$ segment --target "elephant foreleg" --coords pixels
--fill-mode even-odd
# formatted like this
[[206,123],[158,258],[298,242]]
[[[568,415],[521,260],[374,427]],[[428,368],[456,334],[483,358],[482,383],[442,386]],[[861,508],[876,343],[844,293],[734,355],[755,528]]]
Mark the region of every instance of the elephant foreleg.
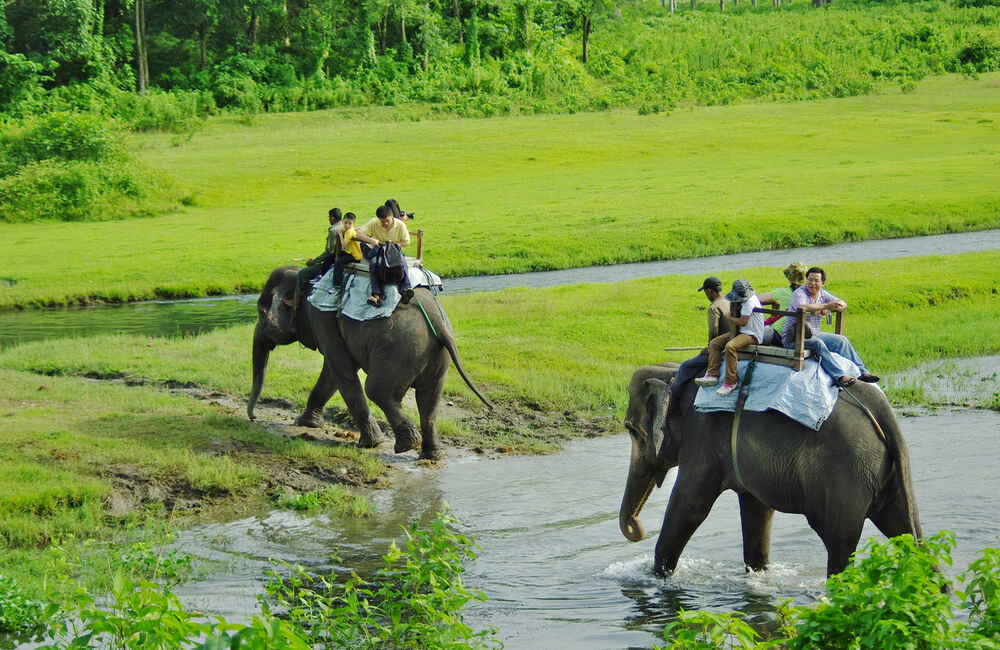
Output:
[[654,571],[660,575],[668,575],[675,570],[679,557],[690,538],[707,516],[719,493],[717,483],[711,484],[697,483],[693,481],[683,482],[683,477],[679,475],[671,494],[660,535],[655,548]]
[[310,393],[305,410],[296,420],[296,425],[317,428],[322,427],[322,418],[324,407],[341,385],[333,372],[329,362],[325,361],[316,383]]
[[746,570],[760,571],[766,569],[769,559],[771,525],[774,513],[774,509],[767,506],[748,493],[741,493],[739,497],[741,522],[743,541],[743,557]]

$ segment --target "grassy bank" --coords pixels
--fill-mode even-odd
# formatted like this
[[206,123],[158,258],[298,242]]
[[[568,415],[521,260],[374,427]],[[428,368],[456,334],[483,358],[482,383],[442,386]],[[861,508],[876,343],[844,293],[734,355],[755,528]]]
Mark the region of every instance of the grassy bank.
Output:
[[365,217],[390,195],[418,215],[412,227],[426,230],[425,258],[429,267],[446,276],[552,269],[997,227],[1000,223],[1000,192],[994,182],[998,153],[988,144],[1000,130],[1000,74],[978,78],[942,77],[922,81],[913,92],[799,103],[697,108],[666,114],[611,113],[411,122],[339,119],[329,112],[259,116],[250,124],[219,117],[187,141],[168,135],[142,135],[135,141],[137,156],[147,164],[170,175],[187,194],[189,206],[168,216],[118,222],[55,224],[0,224],[0,309],[35,305],[227,293],[259,289],[271,267],[316,255],[323,247],[326,210],[336,205]]
[[[0,352],[0,511],[3,521],[0,571],[20,575],[36,570],[40,551],[58,540],[108,536],[136,519],[208,514],[276,502],[275,492],[303,493],[323,490],[332,483],[369,484],[384,470],[371,452],[359,452],[331,423],[316,439],[286,438],[281,426],[304,402],[321,365],[320,355],[295,345],[273,353],[263,397],[281,414],[262,415],[260,423],[248,423],[243,412],[249,384],[251,326],[240,326],[186,338],[106,337],[25,344]],[[543,451],[557,448],[566,437],[616,432],[627,399],[624,386],[636,365],[668,359],[683,360],[689,353],[664,353],[662,347],[703,343],[706,300],[696,290],[702,277],[666,276],[612,284],[579,285],[547,290],[516,290],[442,298],[456,329],[459,348],[471,376],[501,408],[493,416],[481,412],[455,372],[450,373],[445,397],[459,406],[446,409],[440,426],[448,445],[489,450]],[[936,359],[996,354],[1000,349],[1000,330],[991,326],[1000,310],[1000,290],[994,270],[1000,263],[1000,251],[952,256],[828,265],[829,289],[850,303],[845,329],[871,368],[884,376]],[[780,285],[780,267],[743,270],[740,274],[761,290]],[[912,388],[894,389],[890,378],[888,392],[896,403],[934,400]],[[736,279],[719,269],[725,283]]]

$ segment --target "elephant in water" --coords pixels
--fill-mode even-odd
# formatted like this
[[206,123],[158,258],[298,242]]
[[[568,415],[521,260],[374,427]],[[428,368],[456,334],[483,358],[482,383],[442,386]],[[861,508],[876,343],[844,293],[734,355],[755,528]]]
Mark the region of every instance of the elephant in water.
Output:
[[[401,402],[408,389],[413,386],[420,418],[422,458],[435,459],[439,457],[436,417],[450,361],[454,362],[461,376],[477,396],[492,410],[491,405],[472,384],[460,363],[450,322],[432,293],[425,288],[414,288],[414,298],[408,305],[400,304],[390,317],[361,322],[316,309],[306,301],[295,311],[283,302],[294,295],[298,266],[282,266],[271,272],[258,301],[258,317],[253,340],[253,383],[247,407],[248,418],[254,419],[254,408],[260,395],[270,352],[277,346],[297,342],[324,354],[323,369],[308,399],[306,409],[295,421],[300,426],[321,427],[323,408],[338,389],[360,434],[359,446],[371,448],[378,445],[382,434],[380,428],[370,413],[366,395],[383,410],[395,435],[395,452],[400,453],[415,447],[418,439],[413,423],[402,411]],[[367,373],[363,392],[358,376],[359,368]]]
[[818,432],[773,411],[743,413],[734,452],[731,433],[734,413],[696,411],[693,405],[697,387],[691,383],[684,387],[679,403],[668,411],[669,385],[678,369],[676,363],[640,367],[631,378],[625,424],[632,441],[631,460],[619,518],[621,532],[631,541],[640,541],[646,533],[637,517],[652,490],[661,485],[669,468],[679,467],[655,550],[654,569],[660,575],[672,573],[685,546],[724,489],[733,489],[738,495],[742,528],[744,564],[748,570],[761,571],[769,562],[771,521],[774,511],[804,514],[811,528],[820,536],[828,552],[827,575],[838,573],[846,567],[859,542],[865,517],[869,519],[888,537],[909,533],[919,540],[922,536],[912,487],[907,449],[891,407],[882,392],[875,386],[858,384],[850,390],[873,414],[885,435],[884,441],[869,417],[856,403],[842,395]]

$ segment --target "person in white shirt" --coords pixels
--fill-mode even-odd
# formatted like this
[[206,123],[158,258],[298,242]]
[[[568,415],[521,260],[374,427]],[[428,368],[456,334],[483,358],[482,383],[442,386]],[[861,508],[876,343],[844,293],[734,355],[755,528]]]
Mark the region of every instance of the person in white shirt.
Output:
[[760,344],[764,335],[764,314],[753,310],[761,307],[761,303],[748,281],[741,279],[734,281],[732,289],[726,296],[731,306],[731,314],[740,314],[727,316],[739,329],[739,333],[727,332],[716,337],[709,344],[709,359],[705,376],[694,381],[701,386],[713,386],[717,384],[724,349],[726,364],[726,372],[724,382],[716,391],[718,395],[726,395],[734,390],[738,381],[738,350],[752,344]]

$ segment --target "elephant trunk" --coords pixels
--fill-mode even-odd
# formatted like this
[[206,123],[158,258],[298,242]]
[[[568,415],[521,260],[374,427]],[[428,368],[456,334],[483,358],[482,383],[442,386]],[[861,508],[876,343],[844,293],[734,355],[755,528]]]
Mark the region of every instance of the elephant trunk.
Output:
[[636,454],[634,452],[627,479],[625,490],[620,509],[619,522],[621,532],[628,540],[634,542],[641,541],[645,536],[645,530],[638,516],[653,490],[657,485],[656,477],[645,472],[638,471]]
[[247,406],[247,415],[250,420],[255,420],[254,409],[261,392],[268,362],[270,353],[275,347],[275,343],[268,338],[261,323],[258,323],[255,329],[253,344],[252,362],[253,366],[252,375],[252,387]]

